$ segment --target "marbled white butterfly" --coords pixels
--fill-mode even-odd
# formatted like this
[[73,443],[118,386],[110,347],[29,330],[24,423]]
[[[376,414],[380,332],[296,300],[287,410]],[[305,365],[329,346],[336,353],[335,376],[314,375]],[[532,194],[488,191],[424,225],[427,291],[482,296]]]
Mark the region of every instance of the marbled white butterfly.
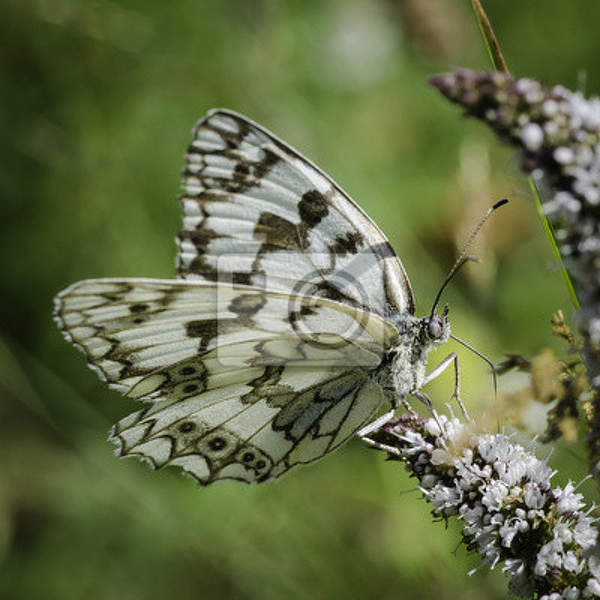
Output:
[[177,280],[107,278],[81,281],[62,291],[56,298],[55,319],[66,338],[84,352],[91,367],[112,388],[146,404],[142,409],[120,420],[109,433],[121,456],[136,455],[149,461],[155,469],[175,464],[204,485],[223,479],[257,483],[277,477],[296,465],[309,463],[334,450],[364,426],[385,399],[395,408],[410,394],[423,398],[420,388],[456,359],[454,352],[428,376],[424,373],[428,352],[451,336],[446,312],[415,318],[413,294],[405,270],[384,234],[338,185],[308,160],[266,130],[241,115],[225,110],[212,110],[195,126],[183,174],[183,227],[178,235]]

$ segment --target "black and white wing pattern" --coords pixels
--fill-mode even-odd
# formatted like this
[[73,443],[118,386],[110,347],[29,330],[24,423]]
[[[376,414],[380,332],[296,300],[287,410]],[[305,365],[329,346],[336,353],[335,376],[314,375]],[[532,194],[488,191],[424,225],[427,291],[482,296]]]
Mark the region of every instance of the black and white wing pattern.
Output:
[[157,467],[177,465],[203,485],[225,479],[249,482],[275,478],[295,465],[314,461],[343,443],[371,416],[383,400],[381,389],[368,374],[379,365],[387,349],[397,343],[398,331],[378,315],[333,300],[273,292],[236,284],[228,286],[196,281],[137,279],[98,279],[79,282],[62,291],[56,299],[55,318],[65,337],[84,352],[92,369],[111,387],[148,405],[123,419],[112,428],[110,439],[117,443],[120,455],[138,455]]
[[384,399],[378,382],[387,381],[391,349],[398,344],[397,316],[414,314],[413,294],[402,265],[382,232],[333,181],[305,158],[262,128],[234,112],[214,109],[196,125],[186,159],[183,180],[184,225],[178,236],[178,280],[100,279],[78,282],[57,295],[54,317],[66,338],[84,351],[90,365],[109,386],[146,405],[114,426],[109,439],[118,444],[120,456],[138,455],[157,468],[175,464],[205,485],[224,478],[248,482],[273,479],[297,464],[312,462],[343,443],[365,423]]
[[413,295],[402,264],[384,235],[362,210],[326,175],[296,151],[267,131],[239,114],[224,110],[213,110],[196,125],[187,155],[182,184],[184,192],[181,198],[184,210],[184,224],[178,236],[178,273],[181,278],[213,282],[223,280],[289,293],[300,293],[328,298],[384,316],[395,313],[414,313]]

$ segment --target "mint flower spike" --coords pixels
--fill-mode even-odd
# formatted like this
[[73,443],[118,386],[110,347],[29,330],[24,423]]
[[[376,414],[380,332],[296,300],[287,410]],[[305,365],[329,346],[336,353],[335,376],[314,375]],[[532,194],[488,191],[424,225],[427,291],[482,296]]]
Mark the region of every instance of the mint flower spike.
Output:
[[585,512],[583,498],[571,482],[563,488],[550,486],[554,473],[547,464],[503,434],[477,433],[471,423],[465,424],[454,416],[436,415],[426,419],[413,413],[401,415],[363,438],[370,446],[387,452],[390,460],[401,461],[412,476],[417,478],[423,498],[431,505],[433,516],[445,520],[455,517],[463,522],[462,539],[468,550],[475,551],[491,569],[503,562],[502,569],[511,576],[509,586],[512,593],[519,597],[546,600],[600,598],[600,561],[594,554],[598,538],[597,520],[590,516],[591,509]]
[[464,108],[466,114],[483,120],[502,138],[521,150],[521,167],[544,189],[543,209],[554,231],[555,240],[582,307],[576,317],[585,341],[584,355],[592,387],[600,390],[600,263],[600,98],[589,98],[560,86],[549,88],[530,78],[518,79],[503,73],[460,70],[453,73],[433,77],[428,81],[446,97]]

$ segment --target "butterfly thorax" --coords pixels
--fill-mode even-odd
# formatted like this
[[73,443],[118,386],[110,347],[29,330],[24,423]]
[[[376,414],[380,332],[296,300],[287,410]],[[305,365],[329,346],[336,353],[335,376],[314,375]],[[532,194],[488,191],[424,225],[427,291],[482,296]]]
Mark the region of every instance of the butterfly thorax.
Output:
[[406,314],[398,314],[393,320],[399,332],[398,343],[388,351],[381,367],[376,374],[377,381],[388,394],[397,398],[407,396],[412,392],[421,388],[425,379],[426,371],[427,357],[430,351],[447,341],[450,335],[450,327],[447,317],[447,312],[441,315],[436,315],[419,318]]

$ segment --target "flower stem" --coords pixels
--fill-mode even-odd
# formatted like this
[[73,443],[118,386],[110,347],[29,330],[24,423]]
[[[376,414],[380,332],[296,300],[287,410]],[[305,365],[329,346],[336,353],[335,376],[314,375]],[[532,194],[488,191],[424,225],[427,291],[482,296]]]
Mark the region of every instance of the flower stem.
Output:
[[471,4],[482,36],[486,45],[492,64],[496,70],[509,74],[509,70],[504,58],[502,51],[490,22],[479,0],[471,0]]

